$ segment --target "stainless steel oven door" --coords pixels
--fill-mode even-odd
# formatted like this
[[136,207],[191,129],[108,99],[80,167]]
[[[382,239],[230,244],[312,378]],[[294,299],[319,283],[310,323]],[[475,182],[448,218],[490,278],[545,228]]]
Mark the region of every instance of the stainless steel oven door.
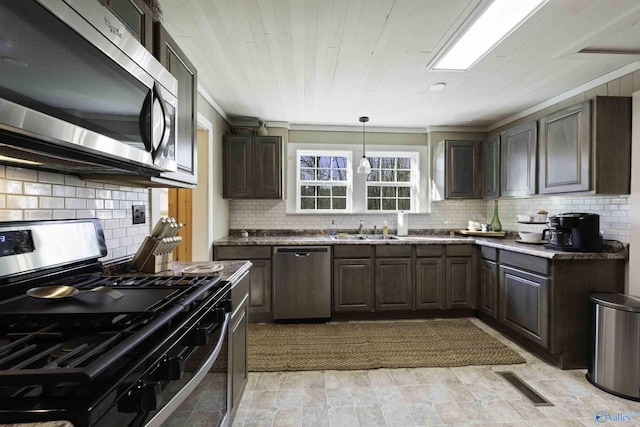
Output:
[[85,154],[93,160],[102,157],[118,161],[132,169],[152,173],[177,171],[175,137],[176,133],[177,81],[135,38],[117,18],[97,1],[75,0],[26,0],[18,2],[3,2],[0,6],[0,128],[2,133],[0,153],[14,158],[27,152],[35,153],[42,152],[62,158],[82,159]]
[[206,407],[208,415],[207,425],[216,426],[226,425],[228,413],[227,402],[228,361],[227,356],[228,331],[231,313],[225,313],[223,322],[219,324],[214,333],[210,336],[207,344],[199,347],[184,362],[184,372],[180,380],[173,381],[162,390],[160,396],[164,406],[146,423],[144,427],[160,427],[171,415],[179,419],[184,416],[186,422],[200,401],[206,401]]

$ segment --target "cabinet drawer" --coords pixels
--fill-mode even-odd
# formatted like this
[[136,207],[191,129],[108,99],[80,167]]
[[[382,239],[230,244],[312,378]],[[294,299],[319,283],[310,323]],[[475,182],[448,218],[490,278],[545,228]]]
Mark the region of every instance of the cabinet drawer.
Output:
[[473,245],[446,245],[446,253],[447,257],[472,256],[473,250]]
[[509,251],[501,250],[500,253],[500,263],[520,268],[541,274],[549,275],[550,269],[550,263],[547,259],[534,256],[517,253]]
[[372,249],[370,245],[334,245],[333,250],[334,258],[370,258],[373,254]]
[[243,275],[241,279],[234,284],[231,290],[232,310],[235,311],[241,304],[246,297],[248,297],[249,294],[250,276],[248,271],[247,273]]
[[498,250],[495,248],[481,246],[480,248],[480,252],[483,259],[485,259],[493,261],[497,261]]
[[412,257],[412,245],[379,245],[375,247],[375,251],[376,257]]
[[259,259],[271,259],[271,246],[221,246],[219,247],[215,247],[215,256],[216,260],[236,260]]
[[416,245],[416,257],[440,257],[443,252],[443,245]]

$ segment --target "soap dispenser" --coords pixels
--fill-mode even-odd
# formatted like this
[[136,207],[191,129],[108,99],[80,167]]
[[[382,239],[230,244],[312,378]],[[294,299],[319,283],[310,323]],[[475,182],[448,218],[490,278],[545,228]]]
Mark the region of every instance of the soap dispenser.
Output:
[[332,218],[331,225],[329,232],[330,237],[334,238],[337,236],[335,222]]
[[388,228],[387,221],[384,221],[383,227],[382,229],[382,233],[384,237],[387,237],[388,235]]

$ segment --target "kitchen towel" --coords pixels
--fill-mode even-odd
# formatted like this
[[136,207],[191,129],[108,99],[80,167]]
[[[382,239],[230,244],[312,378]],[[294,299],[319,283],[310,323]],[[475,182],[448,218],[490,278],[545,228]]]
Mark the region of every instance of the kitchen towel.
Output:
[[401,212],[397,214],[397,235],[402,236],[407,236],[408,234],[408,214],[403,212]]

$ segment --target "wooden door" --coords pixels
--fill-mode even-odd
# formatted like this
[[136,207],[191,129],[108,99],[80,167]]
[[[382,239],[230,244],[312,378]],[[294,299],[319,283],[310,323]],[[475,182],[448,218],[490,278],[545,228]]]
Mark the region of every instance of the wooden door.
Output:
[[372,263],[372,259],[336,259],[333,263],[333,310],[338,312],[357,311],[374,311],[374,305]]
[[500,300],[499,311],[499,321],[534,342],[547,348],[549,343],[548,331],[549,327],[548,312],[548,289],[550,280],[548,277],[536,275],[522,270],[504,266],[499,267],[499,296]]
[[500,196],[500,135],[495,135],[483,141],[482,154],[483,161],[482,166],[482,172],[483,176],[482,183],[482,198],[496,198]]
[[480,310],[492,317],[497,319],[498,315],[498,268],[496,262],[484,259],[481,261],[480,284]]
[[412,259],[400,258],[395,258],[391,259],[375,259],[375,310],[412,310],[414,307],[414,289],[412,277]]
[[501,196],[515,196],[532,195],[536,193],[536,164],[537,142],[537,123],[534,121],[503,132],[501,136]]
[[282,139],[278,136],[255,136],[252,149],[252,198],[282,198]]
[[539,151],[538,159],[539,165],[539,178],[538,183],[539,193],[546,194],[580,191],[586,191],[590,189],[591,140],[591,115],[590,100],[562,110],[549,115],[540,120]]
[[194,228],[192,210],[192,198],[193,190],[189,189],[175,188],[168,189],[168,210],[169,216],[174,217],[177,223],[184,225],[177,235],[182,237],[182,240],[174,251],[174,261],[188,262],[192,261],[192,248],[193,242],[192,235]]
[[446,308],[473,308],[472,281],[472,257],[447,257],[445,262],[446,274]]
[[415,268],[415,284],[416,288],[415,305],[416,309],[444,309],[444,274],[443,261],[441,257],[433,258],[417,258]]
[[446,199],[471,199],[480,197],[481,183],[481,161],[480,154],[481,146],[478,141],[446,141]]
[[223,142],[223,198],[252,198],[252,141],[251,136],[233,135],[225,135]]

